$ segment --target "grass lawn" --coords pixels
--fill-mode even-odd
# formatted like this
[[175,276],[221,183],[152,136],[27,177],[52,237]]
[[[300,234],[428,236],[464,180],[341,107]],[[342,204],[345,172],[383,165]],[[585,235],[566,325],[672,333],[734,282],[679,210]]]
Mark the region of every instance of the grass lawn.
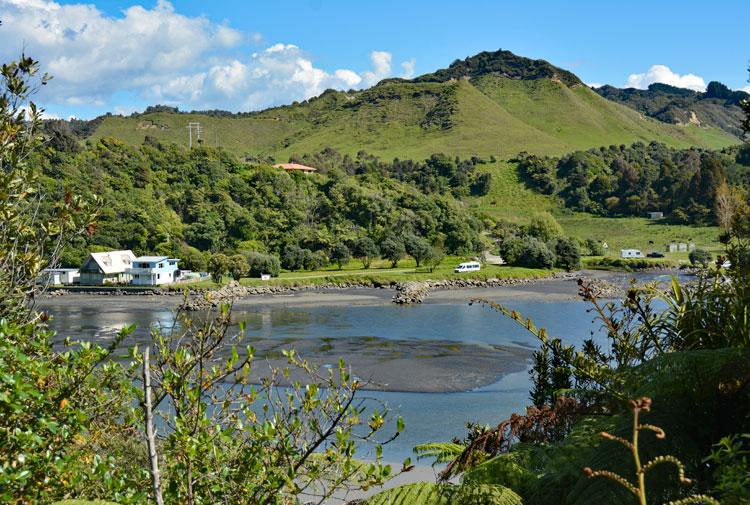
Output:
[[[255,278],[244,278],[240,281],[243,286],[295,286],[322,285],[331,283],[368,282],[381,285],[396,282],[423,280],[509,278],[541,278],[551,275],[551,271],[545,270],[506,266],[486,265],[478,272],[456,274],[453,270],[459,263],[473,259],[468,257],[448,256],[432,273],[425,267],[417,268],[414,260],[410,258],[400,261],[396,268],[391,268],[390,263],[384,260],[374,261],[369,269],[365,269],[360,261],[354,260],[340,270],[334,265],[317,271],[282,271],[278,277],[266,282]],[[214,288],[218,286],[214,281],[200,281],[202,282],[180,284],[179,287],[204,288]],[[225,277],[221,283],[225,284],[231,280]]]
[[582,240],[589,238],[608,242],[608,257],[619,257],[620,249],[631,248],[640,249],[645,254],[654,251],[664,253],[667,259],[677,263],[685,263],[689,261],[687,252],[666,252],[665,245],[670,242],[694,242],[698,248],[705,249],[715,254],[723,250],[723,246],[718,242],[719,228],[668,224],[643,218],[605,218],[581,213],[556,217],[567,234]]

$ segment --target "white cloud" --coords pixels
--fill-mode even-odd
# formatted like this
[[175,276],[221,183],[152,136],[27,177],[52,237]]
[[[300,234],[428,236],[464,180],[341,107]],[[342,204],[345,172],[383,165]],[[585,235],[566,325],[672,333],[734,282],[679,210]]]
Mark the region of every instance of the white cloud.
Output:
[[592,82],[590,83],[586,83],[586,85],[592,88],[599,88],[603,86],[604,84],[596,82]]
[[[384,51],[370,52],[370,69],[362,72],[342,68],[330,71],[316,67],[311,57],[295,44],[276,43],[249,56],[241,56],[243,47],[264,42],[260,33],[242,33],[225,24],[214,23],[204,17],[192,17],[181,14],[167,0],[159,0],[152,9],[137,5],[124,9],[119,16],[110,16],[91,4],[59,4],[49,0],[0,0],[3,25],[0,29],[0,57],[5,61],[16,58],[22,49],[42,62],[43,69],[55,77],[43,90],[36,101],[66,107],[96,106],[125,111],[133,107],[121,96],[136,97],[151,104],[160,102],[191,108],[222,108],[232,110],[252,110],[314,97],[329,88],[348,89],[373,85],[392,74],[392,54]],[[404,77],[413,77],[415,60],[401,62]]]
[[404,79],[409,79],[413,78],[415,74],[415,70],[416,62],[415,57],[401,63],[402,71],[403,71],[401,77],[406,78]]
[[384,78],[388,77],[391,73],[391,65],[392,57],[390,53],[383,51],[371,51],[370,56],[371,62],[373,67],[373,71],[367,71],[362,74],[365,83],[370,86],[375,84]]
[[748,86],[746,86],[742,88],[739,89],[748,93],[750,93],[750,85]]
[[161,0],[151,10],[137,5],[124,10],[119,18],[107,16],[93,5],[77,4],[62,5],[49,1],[0,0],[0,7],[3,11],[3,26],[0,30],[0,54],[6,60],[14,58],[22,48],[42,62],[43,68],[54,76],[54,81],[45,90],[44,98],[63,103],[100,103],[118,90],[155,85],[167,81],[178,72],[191,67],[207,54],[235,46],[241,41],[243,34],[227,26],[214,24],[202,17],[188,17],[177,13],[169,2]]
[[668,67],[664,65],[653,65],[645,73],[633,74],[629,75],[626,86],[631,88],[646,89],[650,84],[657,83],[662,83],[678,87],[690,89],[697,91],[705,91],[706,87],[706,83],[702,77],[692,74],[687,74],[681,75],[674,72]]

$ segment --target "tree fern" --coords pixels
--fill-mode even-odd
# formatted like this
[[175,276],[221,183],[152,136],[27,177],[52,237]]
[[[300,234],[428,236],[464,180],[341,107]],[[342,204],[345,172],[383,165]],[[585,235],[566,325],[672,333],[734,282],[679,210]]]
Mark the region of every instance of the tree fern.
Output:
[[365,501],[366,505],[522,505],[521,497],[509,489],[502,486],[488,484],[468,485],[457,485],[425,482],[420,482],[402,486],[379,493]]
[[452,442],[446,442],[444,443],[431,443],[421,444],[414,447],[414,451],[417,455],[417,459],[420,460],[431,458],[434,460],[433,465],[447,463],[452,461],[461,456],[466,447],[464,445]]

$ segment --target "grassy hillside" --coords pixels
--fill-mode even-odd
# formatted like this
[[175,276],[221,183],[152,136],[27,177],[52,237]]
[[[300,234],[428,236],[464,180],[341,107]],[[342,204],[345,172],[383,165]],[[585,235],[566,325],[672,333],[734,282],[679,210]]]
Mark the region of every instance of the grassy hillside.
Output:
[[93,140],[111,135],[133,145],[142,143],[147,136],[184,145],[188,142],[187,123],[201,122],[204,144],[211,146],[220,146],[237,155],[271,156],[278,161],[286,161],[290,155],[315,152],[331,146],[344,153],[355,154],[361,150],[387,158],[421,158],[435,152],[457,155],[507,158],[523,151],[539,154],[557,155],[596,146],[656,140],[677,147],[698,146],[717,149],[737,142],[737,138],[717,128],[667,124],[645,116],[630,108],[605,99],[569,75],[560,69],[514,56],[510,68],[516,70],[523,60],[529,67],[519,78],[510,78],[502,66],[509,56],[487,54],[482,64],[452,65],[448,74],[438,72],[409,81],[400,79],[387,80],[369,89],[349,92],[328,91],[312,100],[254,113],[217,115],[193,113],[158,112],[129,116],[109,116],[104,118],[91,136]]

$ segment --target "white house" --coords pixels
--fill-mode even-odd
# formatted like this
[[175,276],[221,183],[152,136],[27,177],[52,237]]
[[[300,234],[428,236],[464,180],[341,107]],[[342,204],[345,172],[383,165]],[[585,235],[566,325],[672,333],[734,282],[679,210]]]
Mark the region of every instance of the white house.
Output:
[[41,271],[40,281],[42,284],[55,285],[71,285],[77,283],[79,279],[79,269],[71,268],[48,268]]
[[177,265],[179,259],[166,256],[141,256],[134,259],[130,272],[132,276],[132,285],[154,285],[167,284],[176,282],[179,276],[179,269]]
[[649,218],[649,219],[654,220],[664,219],[663,218],[664,216],[662,211],[654,211],[652,212],[648,212]]
[[640,249],[622,249],[621,252],[621,258],[643,258],[645,257]]
[[130,271],[132,264],[135,259],[135,255],[129,250],[118,250],[105,252],[91,253],[80,269],[80,274],[79,281],[81,285],[128,284],[131,279]]

